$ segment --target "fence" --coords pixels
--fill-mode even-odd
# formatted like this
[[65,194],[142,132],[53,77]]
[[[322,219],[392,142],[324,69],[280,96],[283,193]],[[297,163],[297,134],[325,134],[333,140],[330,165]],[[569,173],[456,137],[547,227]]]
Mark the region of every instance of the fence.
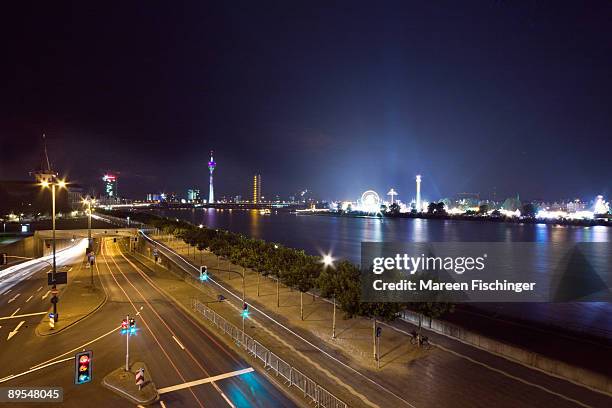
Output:
[[294,386],[304,393],[304,397],[315,403],[315,407],[334,408],[348,408],[347,404],[337,398],[332,394],[295,368],[283,360],[260,343],[226,320],[204,304],[196,299],[192,299],[192,309],[200,313],[210,322],[219,329],[228,335],[242,348],[246,351],[254,358],[261,361],[266,369],[271,371],[278,377],[282,377],[285,383],[290,387]]

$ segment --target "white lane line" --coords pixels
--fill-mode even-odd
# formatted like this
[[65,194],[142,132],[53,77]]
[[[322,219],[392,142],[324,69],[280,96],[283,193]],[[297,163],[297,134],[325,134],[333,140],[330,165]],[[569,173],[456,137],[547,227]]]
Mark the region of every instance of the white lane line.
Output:
[[45,294],[45,295],[42,296],[42,300],[43,300],[49,295],[50,291],[49,289]]
[[172,336],[172,337],[182,350],[185,350],[185,348],[181,342],[174,336]]
[[166,407],[165,403],[161,400],[160,401],[160,405],[162,408],[166,408]]
[[114,328],[108,332],[94,339],[64,353],[41,363],[31,367],[31,369],[34,369],[40,366],[42,366],[52,361],[62,357],[77,350],[83,349],[86,346],[111,334],[116,333],[120,328],[121,330],[121,326],[116,326],[118,327]]
[[10,317],[14,317],[20,309],[21,308],[17,308],[10,316]]
[[41,291],[43,288],[42,286],[37,289],[37,293]]
[[26,303],[30,301],[33,297],[33,295],[31,295],[26,301]]
[[46,310],[42,312],[38,312],[26,314],[19,315],[15,315],[0,317],[0,320],[4,320],[16,318],[27,317],[31,316],[47,314]]
[[7,294],[13,290],[11,289],[9,289],[5,291],[1,294],[3,295]]
[[15,328],[13,331],[9,332],[7,339],[7,341],[9,340],[18,333],[19,328],[25,323],[25,321],[21,321]]
[[20,295],[20,293],[18,293],[18,294],[13,297],[14,298],[9,299],[8,303],[10,303],[17,299]]
[[219,375],[206,378],[185,383],[158,389],[158,393],[162,394],[183,389],[188,388],[199,385],[218,381],[224,379],[249,373],[255,370],[251,367],[245,369],[226,373]]
[[61,360],[56,361],[48,364],[37,367],[18,374],[13,375],[13,374],[7,376],[0,379],[0,383],[6,382],[7,381],[11,379],[19,377],[35,371],[48,367],[52,365],[67,361],[72,360],[76,357],[73,356],[68,358]]

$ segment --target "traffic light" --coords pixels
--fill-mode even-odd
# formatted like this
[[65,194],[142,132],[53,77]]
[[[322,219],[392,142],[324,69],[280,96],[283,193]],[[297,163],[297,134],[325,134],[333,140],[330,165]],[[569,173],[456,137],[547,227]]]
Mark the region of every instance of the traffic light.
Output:
[[8,258],[6,253],[1,253],[0,256],[0,265],[6,265],[8,262],[7,258]]
[[248,318],[249,314],[249,308],[247,303],[245,302],[244,301],[241,315],[243,319],[244,319]]
[[92,363],[93,351],[83,351],[85,352],[78,353],[75,357],[75,384],[80,385],[91,381],[93,372],[92,367]]
[[205,266],[201,266],[200,269],[200,281],[207,281],[209,277],[208,278],[208,274],[207,267]]
[[129,324],[130,334],[131,334],[135,333],[136,329],[135,320],[134,318],[130,318],[129,320]]

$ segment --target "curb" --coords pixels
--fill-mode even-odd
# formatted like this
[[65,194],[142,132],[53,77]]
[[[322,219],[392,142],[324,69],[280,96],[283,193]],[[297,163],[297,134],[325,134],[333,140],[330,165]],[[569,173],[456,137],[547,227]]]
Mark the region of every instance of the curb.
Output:
[[[42,318],[40,323],[37,326],[35,330],[36,335],[42,337],[51,336],[59,333],[73,326],[91,315],[96,312],[105,305],[108,299],[108,296],[105,291],[103,300],[93,309],[83,316],[70,323],[67,325],[48,333],[41,333],[39,330],[39,326],[45,321],[46,317]],[[52,309],[48,309],[49,311]]]

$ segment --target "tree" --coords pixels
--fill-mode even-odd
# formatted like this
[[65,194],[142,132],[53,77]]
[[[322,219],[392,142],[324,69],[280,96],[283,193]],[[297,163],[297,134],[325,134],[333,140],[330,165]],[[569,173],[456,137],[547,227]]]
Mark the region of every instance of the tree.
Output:
[[536,210],[535,206],[531,203],[527,203],[522,206],[521,215],[522,215],[529,218],[534,218],[536,214]]
[[396,216],[400,214],[400,208],[399,204],[395,203],[394,203],[390,205],[388,209],[388,213],[393,216]]
[[482,204],[480,205],[479,206],[478,213],[481,215],[485,215],[487,214],[489,210],[489,206],[486,204]]

